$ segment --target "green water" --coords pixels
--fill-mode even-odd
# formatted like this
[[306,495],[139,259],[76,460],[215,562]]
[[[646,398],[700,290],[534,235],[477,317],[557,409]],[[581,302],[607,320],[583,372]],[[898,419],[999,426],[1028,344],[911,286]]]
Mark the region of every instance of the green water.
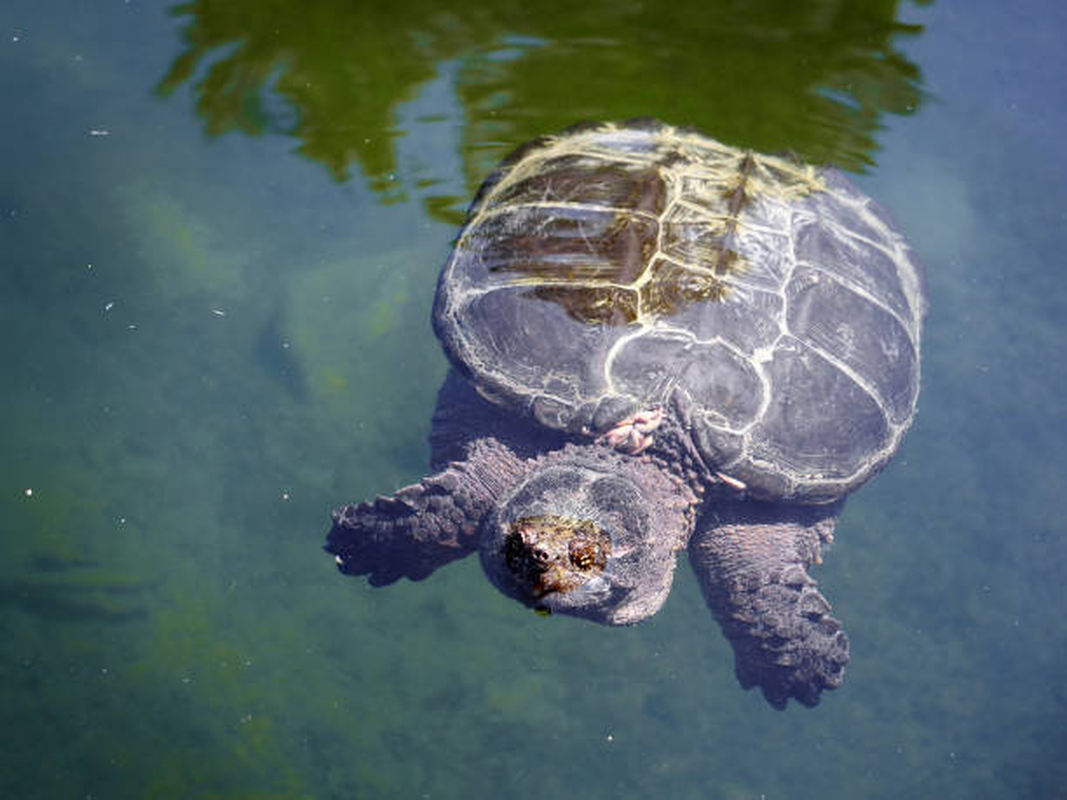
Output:
[[[1063,233],[1067,219],[1064,12],[1059,4],[762,2],[646,3],[194,2],[168,9],[155,3],[6,0],[0,15],[0,533],[0,730],[0,797],[400,797],[1049,798],[1067,795],[1067,522]],[[842,165],[894,212],[926,265],[930,298],[919,418],[896,462],[848,503],[834,549],[816,575],[851,637],[853,658],[843,686],[814,709],[774,710],[735,683],[731,654],[684,566],[665,610],[639,627],[617,630],[531,614],[493,590],[471,558],[422,581],[375,590],[339,575],[320,549],[332,506],[396,488],[424,473],[430,410],[446,365],[428,324],[435,278],[470,193],[496,160],[521,141],[584,119],[648,116],[696,126],[729,142]]]

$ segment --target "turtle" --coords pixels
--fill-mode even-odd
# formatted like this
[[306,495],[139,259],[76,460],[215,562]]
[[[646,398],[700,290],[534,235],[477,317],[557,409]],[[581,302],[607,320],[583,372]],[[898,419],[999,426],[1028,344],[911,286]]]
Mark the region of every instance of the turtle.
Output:
[[477,549],[486,576],[501,592],[544,614],[564,614],[608,625],[632,625],[656,613],[668,597],[679,551],[686,550],[706,602],[734,651],[735,674],[743,689],[759,687],[770,706],[817,705],[823,691],[839,687],[851,655],[848,638],[810,573],[830,543],[846,497],[887,465],[915,417],[920,381],[920,334],[926,307],[922,267],[887,211],[835,169],[719,143],[698,131],[653,120],[584,124],[523,144],[493,171],[479,189],[438,280],[432,323],[450,363],[431,421],[431,474],[391,495],[335,509],[325,546],[344,575],[364,575],[374,587],[421,578]]

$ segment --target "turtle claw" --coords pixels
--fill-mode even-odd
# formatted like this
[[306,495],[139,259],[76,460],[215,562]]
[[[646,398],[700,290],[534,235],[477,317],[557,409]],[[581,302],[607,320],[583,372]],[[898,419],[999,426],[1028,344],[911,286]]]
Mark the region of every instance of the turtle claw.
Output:
[[652,432],[662,423],[664,415],[662,409],[656,409],[645,411],[641,411],[620,421],[612,428],[600,436],[597,440],[630,455],[638,455],[648,448],[655,441]]

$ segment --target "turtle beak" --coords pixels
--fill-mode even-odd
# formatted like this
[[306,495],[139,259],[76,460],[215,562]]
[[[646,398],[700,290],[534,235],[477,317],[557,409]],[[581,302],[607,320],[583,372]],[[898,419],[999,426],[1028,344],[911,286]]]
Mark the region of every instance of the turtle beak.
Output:
[[576,609],[593,608],[602,606],[610,598],[611,588],[609,581],[601,575],[596,575],[588,579],[580,586],[567,592],[551,591],[541,596],[533,606],[534,610],[545,615],[556,613],[574,614]]

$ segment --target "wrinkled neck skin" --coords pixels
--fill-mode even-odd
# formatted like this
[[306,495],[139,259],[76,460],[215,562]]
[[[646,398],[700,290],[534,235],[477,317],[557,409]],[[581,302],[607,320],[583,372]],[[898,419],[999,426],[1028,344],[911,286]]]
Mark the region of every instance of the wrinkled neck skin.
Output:
[[612,625],[633,624],[657,612],[670,592],[678,551],[684,549],[693,531],[696,496],[681,478],[664,469],[653,458],[627,456],[601,445],[569,445],[532,461],[529,469],[501,496],[483,526],[480,548],[481,561],[489,578],[504,594],[543,612],[562,613]]

